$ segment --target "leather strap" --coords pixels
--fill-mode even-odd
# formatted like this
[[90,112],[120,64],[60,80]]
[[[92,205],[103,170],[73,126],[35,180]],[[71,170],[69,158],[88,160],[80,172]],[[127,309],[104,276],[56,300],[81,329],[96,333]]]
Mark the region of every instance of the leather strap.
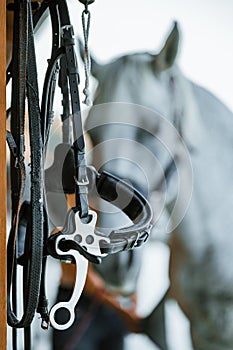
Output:
[[[102,253],[110,254],[125,250],[132,249],[139,246],[147,240],[149,236],[151,228],[152,213],[152,209],[149,203],[140,192],[123,180],[107,172],[104,171],[96,176],[96,188],[101,198],[113,204],[124,212],[132,222],[132,226],[116,230],[113,230],[109,233],[110,243],[103,241],[100,247]],[[122,207],[122,203],[126,203],[126,205]],[[120,196],[117,194],[120,193]]]

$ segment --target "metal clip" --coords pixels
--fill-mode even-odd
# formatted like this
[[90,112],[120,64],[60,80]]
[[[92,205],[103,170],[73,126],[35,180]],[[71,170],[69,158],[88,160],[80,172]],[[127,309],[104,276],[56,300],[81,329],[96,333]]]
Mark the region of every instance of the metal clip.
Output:
[[[59,243],[67,241],[68,242],[73,241],[75,242],[89,253],[95,256],[106,256],[106,254],[101,253],[100,246],[100,241],[103,240],[109,241],[109,238],[101,236],[95,234],[95,227],[97,219],[97,214],[93,211],[89,209],[90,221],[87,223],[83,223],[80,218],[79,212],[74,213],[71,209],[69,217],[68,218],[69,222],[66,227],[62,230],[60,235],[57,236],[55,246],[56,253],[60,256],[71,256],[74,258],[76,265],[76,281],[72,295],[70,300],[66,302],[60,302],[52,307],[50,311],[50,322],[53,327],[59,330],[63,330],[69,328],[73,324],[75,317],[75,307],[80,297],[85,284],[88,265],[88,260],[76,250],[72,249],[64,251],[59,248]],[[58,310],[63,308],[69,312],[69,320],[64,324],[59,324],[55,319],[55,315]],[[74,226],[69,224],[70,221],[74,222]]]
[[[79,212],[71,212],[72,216],[75,216],[71,219],[74,220],[75,230],[73,233],[63,232],[66,233],[60,236],[65,240],[74,241],[78,243],[82,248],[90,254],[96,256],[103,257],[107,255],[102,253],[100,248],[100,244],[104,239],[107,243],[111,242],[109,238],[103,235],[97,234],[95,232],[95,228],[97,220],[97,215],[95,211],[89,210],[88,213],[91,219],[88,223],[83,223],[80,217]],[[70,255],[69,251],[68,255]],[[66,254],[67,255],[67,251]]]

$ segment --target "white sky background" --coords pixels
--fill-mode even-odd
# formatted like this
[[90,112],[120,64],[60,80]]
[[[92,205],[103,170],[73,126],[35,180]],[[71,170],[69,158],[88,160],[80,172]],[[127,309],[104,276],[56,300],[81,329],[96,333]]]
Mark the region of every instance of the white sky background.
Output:
[[[178,57],[178,62],[183,72],[188,77],[211,90],[233,110],[233,0],[227,0],[141,0],[97,0],[89,7],[92,15],[90,34],[89,39],[91,50],[96,59],[103,63],[126,52],[147,51],[155,52],[159,50],[174,20],[178,21],[181,33],[180,51]],[[71,14],[72,22],[78,24],[74,25],[82,38],[81,13],[84,6],[77,0],[69,0],[73,6]]]

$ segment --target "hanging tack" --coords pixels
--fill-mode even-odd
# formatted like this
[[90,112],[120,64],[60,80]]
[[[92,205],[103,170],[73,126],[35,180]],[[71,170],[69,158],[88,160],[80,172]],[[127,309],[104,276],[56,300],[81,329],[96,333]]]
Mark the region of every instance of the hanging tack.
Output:
[[91,97],[91,93],[89,87],[89,83],[91,68],[91,62],[88,45],[88,41],[90,24],[90,18],[91,16],[88,7],[89,4],[94,2],[94,0],[78,0],[81,2],[85,5],[85,9],[82,13],[82,24],[83,28],[84,44],[84,60],[85,80],[85,86],[83,92],[85,96],[85,100],[82,102],[88,106],[92,106],[93,105]]

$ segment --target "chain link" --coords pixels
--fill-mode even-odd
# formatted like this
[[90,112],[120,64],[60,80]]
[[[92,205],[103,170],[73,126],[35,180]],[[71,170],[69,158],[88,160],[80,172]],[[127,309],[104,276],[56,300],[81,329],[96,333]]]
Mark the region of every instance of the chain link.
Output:
[[88,9],[88,4],[85,4],[85,9],[82,13],[82,24],[83,28],[84,44],[84,60],[85,80],[85,86],[83,92],[85,96],[85,100],[82,102],[88,106],[92,106],[93,102],[92,103],[91,95],[89,87],[91,70],[91,62],[89,50],[88,46],[88,42],[90,25],[90,21],[91,15]]

